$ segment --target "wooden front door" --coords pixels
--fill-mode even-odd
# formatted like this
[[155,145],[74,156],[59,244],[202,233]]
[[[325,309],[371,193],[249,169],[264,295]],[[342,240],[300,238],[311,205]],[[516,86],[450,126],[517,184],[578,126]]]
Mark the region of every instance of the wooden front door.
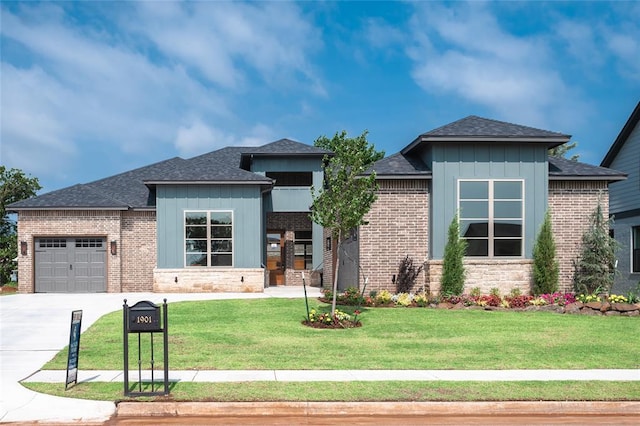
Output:
[[284,255],[284,232],[280,231],[269,231],[267,234],[266,250],[267,258],[267,269],[269,272],[269,286],[278,285],[284,285],[284,272],[285,268]]

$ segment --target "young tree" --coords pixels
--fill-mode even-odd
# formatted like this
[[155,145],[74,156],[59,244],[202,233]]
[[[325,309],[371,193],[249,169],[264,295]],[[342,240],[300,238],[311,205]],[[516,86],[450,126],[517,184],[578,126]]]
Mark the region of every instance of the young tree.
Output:
[[533,250],[533,280],[534,282],[533,291],[535,295],[555,293],[558,289],[559,269],[559,264],[556,258],[556,247],[552,231],[549,211],[546,211],[545,218],[537,237]]
[[365,224],[364,217],[371,207],[376,198],[377,185],[375,172],[368,175],[364,175],[370,165],[384,156],[384,152],[378,152],[367,140],[367,131],[354,138],[348,138],[346,131],[340,133],[336,133],[332,139],[322,136],[315,141],[314,145],[332,151],[333,156],[325,156],[323,164],[324,178],[324,187],[319,189],[311,187],[312,197],[311,218],[316,223],[331,231],[332,237],[336,242],[338,259],[334,273],[332,311],[332,316],[335,312],[338,280],[338,269],[340,264],[341,248],[343,241],[350,236],[351,231],[361,225]]
[[14,260],[17,256],[17,249],[16,226],[15,222],[7,215],[6,206],[12,203],[35,196],[37,191],[41,189],[38,179],[34,177],[28,177],[20,169],[8,169],[4,166],[0,166],[0,283],[4,283],[8,282],[10,274],[15,268],[15,262]]
[[590,224],[588,230],[582,235],[582,250],[577,262],[574,262],[574,289],[576,293],[591,294],[601,291],[609,292],[614,282],[615,264],[615,252],[617,248],[617,242],[609,234],[610,220],[604,217],[600,201],[590,218]]
[[448,238],[444,254],[440,293],[446,295],[461,295],[464,289],[465,273],[463,262],[464,257],[466,252],[467,244],[466,240],[460,238],[460,231],[458,219],[458,214],[456,213],[449,226],[448,231]]

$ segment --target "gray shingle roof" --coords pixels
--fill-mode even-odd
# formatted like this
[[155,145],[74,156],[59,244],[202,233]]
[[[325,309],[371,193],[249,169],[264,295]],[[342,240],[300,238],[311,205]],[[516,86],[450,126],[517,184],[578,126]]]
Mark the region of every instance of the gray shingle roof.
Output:
[[550,148],[568,142],[571,136],[564,134],[506,122],[474,116],[469,116],[419,135],[413,142],[404,148],[401,152],[406,154],[422,143],[435,142],[490,142],[527,143],[544,143]]
[[209,182],[224,183],[239,183],[256,185],[272,183],[270,178],[241,169],[242,156],[246,153],[265,155],[306,155],[321,156],[329,152],[328,151],[286,139],[281,140],[258,147],[228,147],[186,160],[178,157],[89,183],[81,184],[51,192],[9,205],[7,210],[38,209],[126,209],[131,208],[138,209],[155,208],[155,199],[153,185],[171,183],[205,183]]
[[418,177],[427,178],[431,177],[431,170],[420,159],[410,156],[406,156],[400,153],[396,153],[396,154],[386,157],[376,162],[367,170],[366,174],[372,173],[370,171],[375,171],[377,176],[381,178],[386,176],[401,177]]
[[589,179],[613,181],[624,180],[627,175],[622,172],[598,166],[594,166],[588,164],[557,157],[549,156],[549,179],[554,180],[570,180]]

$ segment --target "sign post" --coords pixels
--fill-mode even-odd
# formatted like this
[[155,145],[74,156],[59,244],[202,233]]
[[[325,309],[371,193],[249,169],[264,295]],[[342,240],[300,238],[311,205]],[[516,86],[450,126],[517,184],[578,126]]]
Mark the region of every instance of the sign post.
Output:
[[65,389],[66,391],[71,383],[77,384],[78,372],[78,366],[79,348],[81,329],[82,316],[83,310],[77,310],[72,312],[69,343],[67,369],[65,385]]

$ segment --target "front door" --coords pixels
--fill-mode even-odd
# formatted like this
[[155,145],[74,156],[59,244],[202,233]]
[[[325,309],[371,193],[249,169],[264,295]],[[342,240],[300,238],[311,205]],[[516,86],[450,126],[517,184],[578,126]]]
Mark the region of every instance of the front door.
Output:
[[285,267],[284,260],[284,232],[280,231],[269,231],[267,234],[267,245],[266,249],[267,259],[267,269],[269,272],[269,286],[278,285],[284,285],[284,271]]

